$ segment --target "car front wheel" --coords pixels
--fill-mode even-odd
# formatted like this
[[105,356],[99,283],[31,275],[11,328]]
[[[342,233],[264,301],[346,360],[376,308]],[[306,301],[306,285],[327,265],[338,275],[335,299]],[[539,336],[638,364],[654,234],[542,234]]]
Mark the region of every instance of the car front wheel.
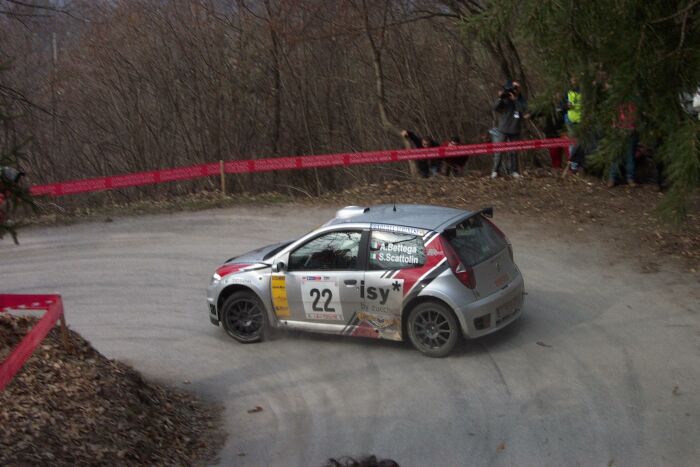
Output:
[[264,307],[256,295],[250,292],[241,291],[233,294],[226,299],[222,308],[221,315],[221,320],[224,328],[231,337],[236,340],[243,343],[251,343],[261,341],[267,324],[267,317]]
[[416,349],[428,356],[438,358],[447,356],[452,351],[458,340],[459,334],[459,326],[453,312],[446,306],[438,302],[433,301],[420,303],[411,310],[408,316],[407,328],[409,339]]

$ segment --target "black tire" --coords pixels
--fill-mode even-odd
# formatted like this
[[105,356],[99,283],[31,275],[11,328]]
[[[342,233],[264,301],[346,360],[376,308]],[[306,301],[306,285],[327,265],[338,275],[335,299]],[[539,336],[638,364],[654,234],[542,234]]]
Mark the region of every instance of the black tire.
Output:
[[407,328],[409,338],[414,347],[427,356],[437,358],[445,357],[452,351],[459,339],[460,326],[452,310],[440,302],[434,301],[419,303],[408,313]]
[[230,337],[242,343],[252,343],[261,341],[266,331],[267,325],[267,315],[264,306],[253,292],[239,291],[227,298],[223,305],[221,312],[221,321],[224,328]]

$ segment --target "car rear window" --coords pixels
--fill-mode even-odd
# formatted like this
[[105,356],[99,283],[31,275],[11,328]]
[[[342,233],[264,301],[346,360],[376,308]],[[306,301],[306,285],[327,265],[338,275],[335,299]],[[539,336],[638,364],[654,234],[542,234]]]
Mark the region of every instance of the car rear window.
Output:
[[448,240],[466,266],[473,266],[482,262],[503,250],[507,245],[505,239],[500,236],[488,221],[480,215],[475,215],[458,224],[455,229],[449,229],[443,234]]

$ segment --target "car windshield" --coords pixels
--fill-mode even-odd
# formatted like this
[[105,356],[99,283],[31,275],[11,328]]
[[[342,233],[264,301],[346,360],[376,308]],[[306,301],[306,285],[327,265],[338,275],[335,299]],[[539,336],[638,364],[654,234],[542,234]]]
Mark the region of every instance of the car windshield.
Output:
[[270,251],[263,257],[263,261],[267,260],[271,258],[277,254],[280,251],[287,246],[292,243],[292,241],[288,241],[282,243],[275,248]]
[[455,229],[449,229],[444,235],[448,240],[466,266],[474,266],[489,258],[499,252],[508,245],[506,241],[497,233],[488,220],[484,219],[481,215],[476,215],[470,217],[457,225]]

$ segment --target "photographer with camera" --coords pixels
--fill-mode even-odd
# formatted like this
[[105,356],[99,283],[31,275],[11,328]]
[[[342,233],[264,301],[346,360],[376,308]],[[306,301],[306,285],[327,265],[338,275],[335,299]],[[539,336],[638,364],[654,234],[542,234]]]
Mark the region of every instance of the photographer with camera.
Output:
[[[508,81],[498,95],[498,99],[493,109],[499,114],[498,126],[489,130],[494,143],[511,141],[515,141],[520,139],[522,120],[530,117],[527,106],[527,102],[521,93],[521,87],[518,81]],[[504,153],[498,151],[494,156],[494,162],[491,175],[493,179],[497,178],[502,160],[504,163],[505,172],[515,178],[519,178],[517,152],[511,152],[505,153],[507,159],[503,160]]]

